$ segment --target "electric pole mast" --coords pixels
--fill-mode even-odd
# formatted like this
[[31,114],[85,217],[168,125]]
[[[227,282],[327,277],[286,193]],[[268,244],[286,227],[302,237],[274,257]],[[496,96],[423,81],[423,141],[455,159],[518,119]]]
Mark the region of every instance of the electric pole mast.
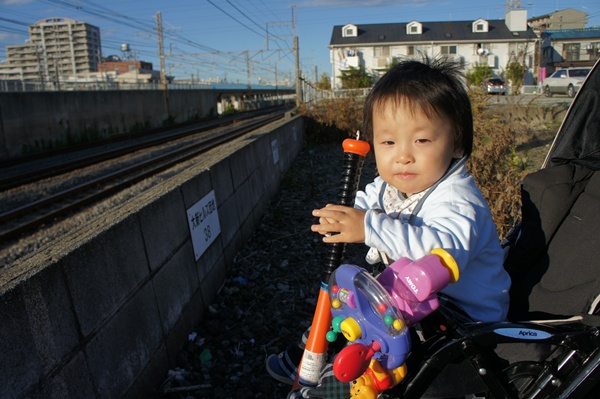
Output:
[[249,91],[251,87],[251,74],[250,69],[249,52],[247,49],[245,52],[245,57],[247,73],[247,87]]
[[158,41],[159,49],[160,71],[160,88],[163,92],[164,104],[166,116],[167,119],[170,118],[169,101],[168,89],[165,68],[165,59],[163,37],[162,17],[160,12],[157,12],[157,25]]
[[296,12],[295,5],[292,8],[292,29],[294,33],[294,39],[293,43],[295,58],[296,88],[296,106],[300,105],[302,101],[301,76],[300,64],[299,49],[299,40],[296,31]]
[[157,12],[157,25],[158,41],[159,49],[160,71],[160,81],[161,89],[166,89],[166,83],[165,63],[164,46],[163,37],[162,18],[161,13]]

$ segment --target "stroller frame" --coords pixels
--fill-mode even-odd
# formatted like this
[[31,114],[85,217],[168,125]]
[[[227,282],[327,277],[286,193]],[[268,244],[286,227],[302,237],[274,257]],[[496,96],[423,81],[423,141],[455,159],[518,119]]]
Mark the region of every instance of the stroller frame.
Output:
[[[450,364],[470,365],[472,373],[465,380],[464,375],[456,376],[450,381],[448,377],[442,379],[437,385],[458,384],[468,388],[462,394],[476,392],[492,398],[584,398],[600,379],[600,333],[597,326],[600,318],[596,316],[578,317],[572,319],[537,322],[462,323],[460,314],[442,306],[431,318],[427,318],[426,323],[435,326],[437,332],[414,348],[407,360],[409,375],[393,389],[391,397],[416,398],[427,397],[427,392],[433,381],[440,377],[445,367]],[[494,351],[500,344],[541,344],[552,348],[542,359],[518,361],[501,369],[502,357]]]

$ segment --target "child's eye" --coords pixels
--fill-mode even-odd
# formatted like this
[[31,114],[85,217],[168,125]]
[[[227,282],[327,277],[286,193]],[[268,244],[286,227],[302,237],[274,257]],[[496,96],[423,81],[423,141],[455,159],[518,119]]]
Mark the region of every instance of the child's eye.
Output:
[[383,141],[382,144],[385,145],[393,145],[396,143],[393,141]]
[[419,143],[426,143],[431,141],[428,139],[422,138],[424,139],[417,139],[416,142]]

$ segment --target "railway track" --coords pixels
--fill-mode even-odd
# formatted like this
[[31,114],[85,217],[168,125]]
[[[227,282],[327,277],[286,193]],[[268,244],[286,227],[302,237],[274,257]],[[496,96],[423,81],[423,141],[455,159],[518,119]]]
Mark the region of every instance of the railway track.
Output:
[[[9,189],[88,166],[142,149],[148,148],[179,139],[201,132],[233,125],[274,112],[273,110],[258,110],[195,124],[166,131],[156,131],[155,133],[141,132],[134,134],[129,134],[117,139],[109,139],[102,142],[80,147],[53,152],[46,154],[25,157],[18,161],[0,161],[0,169],[25,169],[0,176],[0,193]],[[84,153],[87,149],[90,154],[63,161],[49,168],[44,160],[56,157],[64,158],[70,152]],[[105,150],[99,150],[104,144],[113,144],[112,148]],[[36,163],[41,166],[30,168],[22,167],[23,165]],[[280,110],[290,110],[288,106]]]
[[[12,188],[28,186],[35,187],[37,192],[44,192],[40,188],[48,178],[54,177],[82,170],[78,177],[66,177],[72,184],[62,184],[59,189],[48,189],[52,194],[35,196],[12,203],[7,202],[9,209],[2,209],[0,215],[0,242],[5,243],[18,238],[42,226],[72,215],[80,209],[107,198],[135,184],[216,147],[283,117],[289,107],[242,120],[238,118],[229,125],[211,129],[206,126],[200,130],[191,128],[181,129],[155,137],[133,143],[126,143],[113,149],[100,151],[46,168],[37,168],[0,179],[0,195],[9,196]],[[85,169],[95,171],[85,174]]]

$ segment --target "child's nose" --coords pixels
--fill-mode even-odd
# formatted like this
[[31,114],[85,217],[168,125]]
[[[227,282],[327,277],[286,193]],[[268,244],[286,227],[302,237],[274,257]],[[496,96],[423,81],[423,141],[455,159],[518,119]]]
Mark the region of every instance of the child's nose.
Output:
[[408,146],[398,146],[398,150],[396,156],[396,162],[402,164],[408,164],[414,162],[414,158]]

